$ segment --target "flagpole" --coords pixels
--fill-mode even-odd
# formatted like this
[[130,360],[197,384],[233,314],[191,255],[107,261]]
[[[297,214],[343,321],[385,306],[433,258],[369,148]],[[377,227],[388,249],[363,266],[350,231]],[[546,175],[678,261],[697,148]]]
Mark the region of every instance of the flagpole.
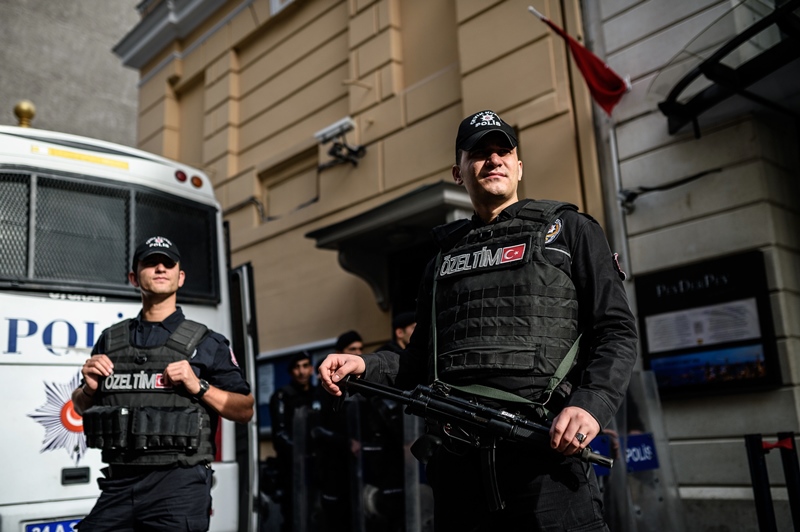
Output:
[[546,17],[532,6],[528,6],[528,9],[530,12],[541,20],[545,20],[547,18]]

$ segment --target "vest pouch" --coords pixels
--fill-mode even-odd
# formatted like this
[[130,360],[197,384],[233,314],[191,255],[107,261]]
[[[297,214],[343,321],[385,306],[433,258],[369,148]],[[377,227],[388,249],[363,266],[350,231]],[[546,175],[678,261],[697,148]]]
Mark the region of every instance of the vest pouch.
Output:
[[102,449],[117,449],[127,447],[129,427],[129,409],[121,406],[95,406],[85,411],[83,415],[84,429],[87,439],[87,446]]
[[187,449],[196,448],[199,443],[202,416],[202,412],[196,405],[182,408],[141,407],[136,409],[132,421],[131,432],[135,449]]

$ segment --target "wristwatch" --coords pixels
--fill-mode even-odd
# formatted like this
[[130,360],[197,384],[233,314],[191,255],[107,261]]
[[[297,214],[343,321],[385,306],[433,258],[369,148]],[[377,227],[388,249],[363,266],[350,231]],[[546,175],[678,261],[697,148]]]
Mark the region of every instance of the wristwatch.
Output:
[[199,382],[200,389],[199,390],[194,396],[195,399],[200,400],[204,394],[208,391],[210,385],[209,384],[205,379],[200,379]]

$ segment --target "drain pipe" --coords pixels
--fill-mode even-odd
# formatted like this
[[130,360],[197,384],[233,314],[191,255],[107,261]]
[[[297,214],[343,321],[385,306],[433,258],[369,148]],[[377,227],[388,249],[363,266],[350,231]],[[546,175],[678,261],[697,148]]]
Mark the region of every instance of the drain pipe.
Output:
[[[624,215],[618,194],[621,187],[621,181],[616,142],[615,124],[611,118],[600,110],[597,105],[593,105],[594,127],[603,194],[603,202],[606,215],[606,234],[613,252],[620,253],[622,270],[630,273],[630,259]],[[581,6],[585,41],[588,48],[600,58],[605,57],[605,48],[602,31],[602,23],[598,0],[581,0]]]

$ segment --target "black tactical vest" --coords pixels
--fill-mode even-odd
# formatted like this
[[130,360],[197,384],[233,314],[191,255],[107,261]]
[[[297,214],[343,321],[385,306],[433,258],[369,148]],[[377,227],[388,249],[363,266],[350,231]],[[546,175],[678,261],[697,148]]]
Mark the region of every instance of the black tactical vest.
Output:
[[196,348],[209,332],[204,325],[188,320],[183,321],[163,346],[144,348],[131,346],[129,319],[111,327],[107,332],[105,352],[114,363],[114,373],[102,379],[94,405],[83,414],[84,431],[88,446],[102,449],[102,460],[109,464],[146,465],[160,465],[177,464],[184,466],[213,462],[213,439],[210,416],[204,407],[187,395],[182,387],[175,389],[164,382],[163,371],[169,363],[191,358]]
[[578,208],[571,204],[546,201],[529,201],[514,218],[477,228],[460,221],[437,228],[433,233],[442,248],[434,281],[434,293],[437,349],[436,372],[439,378],[450,383],[475,382],[489,370],[494,377],[509,375],[530,377],[536,388],[544,389],[578,336],[578,305],[574,284],[566,273],[546,261],[543,252],[547,230],[561,211]]

